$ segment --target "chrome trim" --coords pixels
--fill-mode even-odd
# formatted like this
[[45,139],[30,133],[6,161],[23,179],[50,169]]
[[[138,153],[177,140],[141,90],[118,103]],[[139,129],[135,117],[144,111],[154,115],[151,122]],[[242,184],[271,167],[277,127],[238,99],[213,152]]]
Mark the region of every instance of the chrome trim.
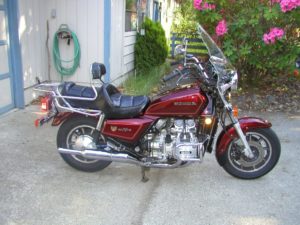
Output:
[[233,125],[235,129],[245,148],[243,150],[243,154],[244,152],[245,156],[251,159],[254,157],[253,153],[245,136],[240,126],[239,122],[238,122]]
[[[79,108],[72,107],[66,99],[78,100],[85,101],[94,101],[97,99],[98,95],[96,88],[93,85],[91,86],[94,92],[95,96],[95,97],[91,98],[79,97],[67,96],[63,96],[59,90],[59,85],[60,87],[61,83],[46,83],[44,84],[40,84],[36,86],[33,90],[35,91],[47,93],[51,94],[53,98],[55,106],[61,111],[69,111],[89,116],[97,117],[98,116],[102,113],[102,111],[89,109]],[[57,99],[61,99],[66,106],[61,105],[61,103]]]
[[[65,96],[61,95],[60,91],[59,90],[59,86],[62,84],[60,83],[47,83],[43,84],[40,84],[36,86],[35,86],[33,90],[36,91],[45,92],[53,94],[53,97],[56,98],[69,99],[78,100],[89,101],[93,101],[97,99],[98,95],[97,91],[94,85],[91,85],[92,88],[94,92],[95,96],[96,97],[90,98],[83,97]],[[51,88],[51,90],[46,89],[48,88]]]
[[181,147],[188,146],[193,147],[197,147],[197,152],[199,156],[199,158],[188,158],[182,159],[183,161],[192,162],[202,162],[203,160],[204,151],[203,150],[203,144],[207,139],[205,140],[201,143],[181,143],[176,145],[176,149],[180,148]]
[[175,163],[171,164],[168,164],[148,162],[141,161],[125,153],[118,153],[120,152],[112,153],[108,152],[99,150],[91,150],[87,149],[83,150],[75,150],[63,148],[58,148],[59,153],[65,154],[76,155],[91,159],[95,159],[107,161],[111,161],[118,162],[135,164],[140,166],[152,168],[175,168],[180,166],[182,162],[182,160],[178,158]]
[[102,113],[101,112],[96,128],[96,130],[101,131],[101,127],[102,128],[105,117],[106,116]]
[[69,107],[65,107],[60,104],[57,99],[54,99],[55,103],[56,106],[60,109],[62,109],[68,111],[74,112],[85,115],[89,116],[93,116],[96,117],[98,116],[103,112],[99,110],[93,110],[80,108],[76,108],[72,107],[69,103],[66,102],[66,103],[68,106]]

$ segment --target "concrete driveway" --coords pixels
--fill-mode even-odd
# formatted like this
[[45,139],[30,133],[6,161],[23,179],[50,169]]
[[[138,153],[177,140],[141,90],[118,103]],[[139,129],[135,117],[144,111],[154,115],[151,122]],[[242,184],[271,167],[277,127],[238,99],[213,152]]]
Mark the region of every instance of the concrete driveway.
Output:
[[[56,137],[57,129],[48,125],[37,129],[33,126],[35,106],[31,106],[23,110],[15,111],[0,117],[0,151],[2,158],[0,164],[0,224],[39,224],[78,224],[82,225],[91,224],[115,225],[166,224],[205,224],[270,225],[289,224],[294,225],[300,222],[300,115],[288,115],[280,113],[272,114],[262,114],[263,117],[270,120],[282,143],[282,155],[278,165],[271,173],[260,179],[248,181],[236,179],[227,174],[217,163],[213,155],[206,155],[203,163],[184,168],[169,170],[152,169],[150,173],[150,180],[147,184],[141,182],[140,168],[130,165],[113,163],[103,171],[94,173],[84,173],[70,168],[60,157],[56,150]],[[251,115],[260,116],[257,112]]]

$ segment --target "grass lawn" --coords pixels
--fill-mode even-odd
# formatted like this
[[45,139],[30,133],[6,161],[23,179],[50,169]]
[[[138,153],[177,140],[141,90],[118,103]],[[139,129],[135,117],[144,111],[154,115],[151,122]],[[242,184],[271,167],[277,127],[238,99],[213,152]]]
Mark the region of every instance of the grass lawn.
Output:
[[169,72],[170,68],[169,62],[167,62],[162,65],[157,67],[154,67],[153,69],[146,73],[137,73],[137,75],[132,75],[125,81],[123,85],[124,91],[126,94],[135,95],[150,95],[151,92],[156,89],[159,84],[162,77],[163,76]]

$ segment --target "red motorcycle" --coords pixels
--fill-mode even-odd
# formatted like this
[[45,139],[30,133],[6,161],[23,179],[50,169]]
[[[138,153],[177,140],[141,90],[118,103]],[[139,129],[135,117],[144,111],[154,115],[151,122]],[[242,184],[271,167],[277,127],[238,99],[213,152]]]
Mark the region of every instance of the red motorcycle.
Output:
[[[57,136],[57,143],[58,151],[66,163],[78,170],[92,172],[101,170],[108,166],[112,161],[117,162],[131,163],[141,166],[143,175],[143,181],[147,180],[145,174],[146,168],[175,168],[201,162],[206,152],[210,153],[215,152],[218,163],[230,174],[238,178],[249,179],[261,177],[270,171],[278,161],[281,149],[279,139],[271,128],[271,123],[260,118],[250,117],[236,118],[233,107],[229,102],[230,91],[237,87],[237,72],[205,30],[199,25],[198,30],[199,36],[206,45],[209,53],[209,61],[204,64],[200,62],[193,56],[186,55],[186,46],[178,45],[176,51],[185,54],[184,68],[164,77],[165,82],[175,76],[179,76],[179,80],[189,76],[196,80],[193,84],[175,89],[163,95],[151,100],[146,96],[130,96],[121,94],[113,85],[104,83],[100,88],[94,86],[88,87],[77,85],[72,82],[68,82],[57,84],[40,84],[34,89],[46,93],[42,101],[42,108],[48,111],[47,116],[37,120],[36,125],[41,125],[53,119],[52,126],[60,126]],[[91,69],[93,79],[100,79],[106,74],[105,65],[94,62]]]

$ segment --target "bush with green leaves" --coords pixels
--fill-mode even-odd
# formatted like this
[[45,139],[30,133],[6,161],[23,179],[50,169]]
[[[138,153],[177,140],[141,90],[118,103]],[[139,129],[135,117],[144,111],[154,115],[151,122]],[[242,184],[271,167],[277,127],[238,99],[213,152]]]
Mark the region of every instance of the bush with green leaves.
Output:
[[237,68],[242,76],[250,79],[247,80],[259,80],[258,78],[266,75],[291,74],[295,67],[295,60],[300,51],[300,0],[217,0],[213,1],[197,0],[193,0],[194,14],[196,13],[196,20],[204,26],[212,36],[215,41],[221,46],[225,53]]
[[186,34],[194,36],[196,33],[197,22],[196,21],[196,16],[195,11],[193,7],[193,0],[182,0],[180,3],[179,1],[180,7],[176,8],[174,12],[174,16],[173,18],[171,30],[173,33]]
[[154,22],[150,19],[146,18],[144,24],[143,22],[142,27],[145,31],[144,35],[137,33],[137,40],[135,46],[135,68],[139,71],[149,71],[152,67],[162,65],[166,59],[168,54],[168,50],[167,41],[165,36],[165,32],[160,23]]

